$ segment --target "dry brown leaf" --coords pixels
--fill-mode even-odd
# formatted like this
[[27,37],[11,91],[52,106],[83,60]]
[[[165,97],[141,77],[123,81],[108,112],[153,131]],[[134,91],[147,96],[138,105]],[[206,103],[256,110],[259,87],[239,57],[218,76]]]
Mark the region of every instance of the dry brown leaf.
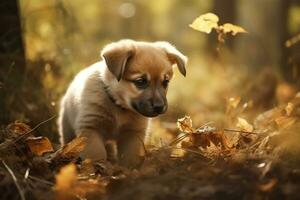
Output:
[[79,155],[84,149],[86,145],[87,141],[87,138],[85,137],[77,137],[63,147],[62,150],[59,155],[62,157],[69,158],[75,157]]
[[244,119],[240,117],[239,116],[236,126],[243,131],[252,132],[253,130],[253,125],[251,125],[251,124],[247,122],[248,121]]
[[213,144],[217,147],[221,147],[223,149],[228,149],[230,148],[228,144],[229,144],[228,140],[223,131],[208,131],[210,132],[198,133],[194,133],[190,135],[191,142],[193,146],[194,147],[198,148],[201,147],[205,149],[211,145],[212,144]]
[[219,27],[226,35],[226,33],[230,33],[234,36],[238,33],[247,33],[247,31],[243,28],[239,26],[231,24],[232,23],[226,23],[222,25]]
[[51,143],[47,137],[28,137],[26,140],[26,142],[31,152],[40,156],[44,154],[45,153],[52,152],[54,151],[53,147]]
[[194,131],[194,129],[192,127],[192,120],[190,116],[186,116],[177,120],[177,125],[180,131],[181,131],[185,133],[193,133]]
[[189,26],[194,29],[208,34],[212,31],[213,28],[218,28],[218,23],[219,19],[218,16],[212,13],[207,13],[205,14],[204,14],[195,19]]
[[8,128],[8,130],[17,136],[23,135],[31,131],[31,128],[26,124],[21,122],[17,122],[16,120],[16,122],[9,124],[7,128]]

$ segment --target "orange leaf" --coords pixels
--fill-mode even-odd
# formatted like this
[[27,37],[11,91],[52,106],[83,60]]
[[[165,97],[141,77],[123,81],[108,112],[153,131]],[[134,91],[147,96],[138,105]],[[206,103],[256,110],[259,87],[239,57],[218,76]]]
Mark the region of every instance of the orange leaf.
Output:
[[79,153],[83,151],[85,147],[87,142],[87,138],[85,137],[77,137],[63,147],[62,150],[59,155],[62,157],[69,158],[75,157],[78,156]]
[[61,168],[60,172],[56,175],[56,182],[55,189],[58,190],[62,191],[71,189],[76,182],[77,180],[77,173],[75,164],[71,163]]
[[44,154],[45,153],[52,152],[54,151],[53,147],[51,143],[47,137],[30,137],[26,139],[26,142],[31,152],[36,154],[40,156]]

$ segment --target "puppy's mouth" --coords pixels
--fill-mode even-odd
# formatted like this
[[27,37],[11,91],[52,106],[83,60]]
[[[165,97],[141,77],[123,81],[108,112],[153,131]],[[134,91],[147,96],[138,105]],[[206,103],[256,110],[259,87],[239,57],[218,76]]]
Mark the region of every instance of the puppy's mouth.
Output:
[[138,104],[132,103],[132,106],[135,111],[142,115],[146,117],[155,117],[166,112],[167,108],[167,106],[165,105],[161,107],[155,107],[147,105],[145,105],[142,103]]

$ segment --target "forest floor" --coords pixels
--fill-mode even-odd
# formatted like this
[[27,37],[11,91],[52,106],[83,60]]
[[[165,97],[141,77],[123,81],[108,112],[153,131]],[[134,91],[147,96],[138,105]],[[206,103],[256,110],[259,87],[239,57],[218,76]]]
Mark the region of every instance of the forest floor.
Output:
[[[238,116],[234,129],[218,128],[208,125],[197,128],[193,127],[191,118],[187,116],[178,120],[177,124],[180,134],[167,144],[147,148],[143,163],[139,169],[128,169],[108,162],[104,163],[94,163],[89,160],[81,160],[79,156],[85,145],[85,138],[79,137],[63,147],[51,143],[48,138],[34,136],[35,131],[41,124],[33,128],[21,122],[15,122],[1,129],[0,136],[0,199],[141,199],[271,199],[300,199],[300,150],[299,146],[300,110],[300,93],[286,104],[258,114],[254,117],[253,124]],[[240,105],[240,99],[233,99],[227,110],[227,116],[246,105]]]

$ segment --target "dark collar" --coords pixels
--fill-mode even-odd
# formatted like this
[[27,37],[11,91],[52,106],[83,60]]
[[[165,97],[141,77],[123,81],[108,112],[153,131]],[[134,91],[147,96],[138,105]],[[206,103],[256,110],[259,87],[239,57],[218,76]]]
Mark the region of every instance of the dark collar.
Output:
[[109,98],[113,104],[114,104],[118,107],[123,110],[126,110],[126,108],[125,108],[121,105],[118,103],[117,102],[117,101],[113,95],[111,93],[109,86],[105,84],[103,80],[101,80],[103,88]]

